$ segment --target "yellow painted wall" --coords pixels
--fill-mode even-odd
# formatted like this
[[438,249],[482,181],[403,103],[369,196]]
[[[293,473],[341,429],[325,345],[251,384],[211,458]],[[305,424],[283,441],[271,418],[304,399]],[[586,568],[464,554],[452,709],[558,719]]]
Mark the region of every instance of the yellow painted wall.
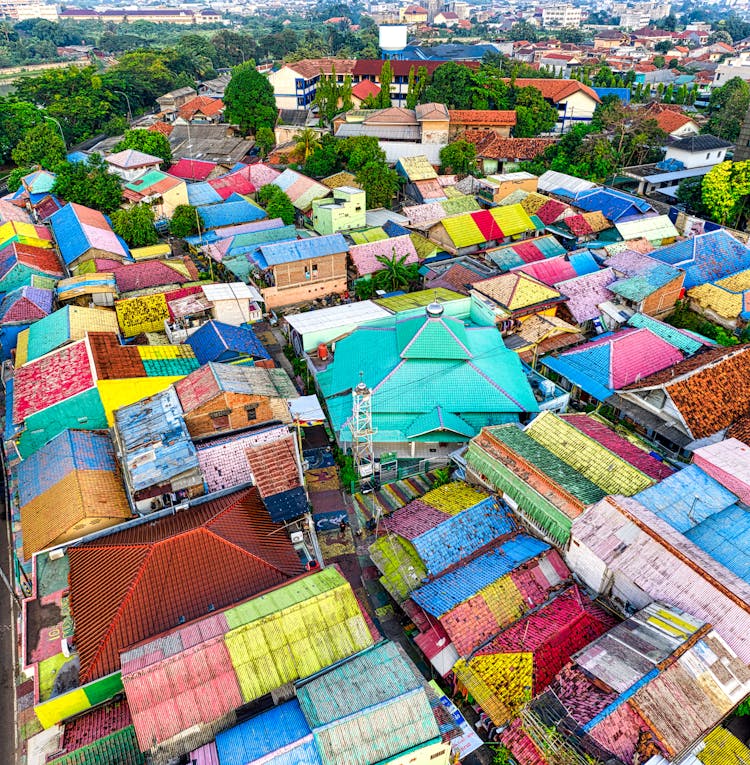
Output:
[[108,423],[111,427],[114,423],[114,412],[118,409],[160,392],[164,390],[174,383],[180,380],[184,376],[170,376],[166,377],[154,377],[132,378],[117,380],[97,380],[97,386]]
[[169,312],[166,299],[163,293],[142,296],[117,301],[115,307],[119,324],[124,336],[131,337],[144,332],[155,332],[164,331],[164,320],[169,318]]

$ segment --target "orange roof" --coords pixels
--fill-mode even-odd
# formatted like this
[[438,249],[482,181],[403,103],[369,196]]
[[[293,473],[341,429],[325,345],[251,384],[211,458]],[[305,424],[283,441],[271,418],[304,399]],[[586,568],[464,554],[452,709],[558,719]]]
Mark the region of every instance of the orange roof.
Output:
[[513,110],[448,110],[449,118],[452,123],[459,123],[464,125],[499,126],[514,126],[516,123],[516,112]]
[[369,96],[373,96],[380,93],[380,86],[369,80],[363,80],[352,87],[352,95],[360,100],[364,100]]
[[501,160],[531,160],[542,154],[548,147],[556,142],[556,138],[502,138],[491,132],[479,130],[466,130],[461,134],[460,138],[475,144],[477,156],[483,158]]
[[223,101],[220,99],[211,98],[207,96],[197,96],[179,107],[179,116],[188,120],[195,116],[198,112],[207,116],[213,116],[223,111],[224,107]]
[[164,135],[168,137],[174,129],[174,126],[169,124],[162,121],[158,121],[151,125],[148,129],[149,131],[162,133]]
[[689,123],[694,121],[692,118],[677,111],[666,110],[655,116],[655,120],[657,124],[665,133],[669,134]]
[[298,73],[307,80],[322,73],[329,74],[334,67],[337,74],[352,74],[357,61],[350,59],[323,58],[319,59],[306,59],[293,63],[286,64],[287,67]]
[[[598,103],[601,100],[593,89],[576,80],[565,80],[534,78],[519,78],[514,81],[515,88],[532,87],[540,91],[545,99],[548,99],[554,102],[558,102],[572,95],[577,92],[582,91]],[[504,82],[509,82],[509,78],[504,78]]]

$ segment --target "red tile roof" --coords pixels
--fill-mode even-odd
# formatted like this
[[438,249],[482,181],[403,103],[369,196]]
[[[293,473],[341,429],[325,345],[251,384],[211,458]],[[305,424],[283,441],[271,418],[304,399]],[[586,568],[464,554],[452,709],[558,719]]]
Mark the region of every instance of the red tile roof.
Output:
[[730,427],[726,433],[726,438],[734,438],[739,440],[750,446],[750,413],[748,413],[739,417]]
[[151,125],[148,129],[149,131],[162,133],[164,135],[168,137],[174,129],[173,125],[166,123],[162,121],[158,121]]
[[499,137],[495,133],[473,129],[467,129],[461,134],[461,138],[475,144],[478,157],[500,160],[531,160],[542,154],[547,148],[557,141],[553,138],[507,138]]
[[132,345],[124,346],[120,344],[116,334],[107,332],[89,332],[88,336],[98,380],[140,378],[147,376],[143,361],[137,347]]
[[516,123],[516,114],[515,110],[448,110],[449,117],[451,122],[466,125],[497,126],[514,126]]
[[213,98],[206,96],[197,96],[179,107],[179,116],[186,120],[192,119],[196,114],[200,113],[208,117],[216,116],[224,110],[224,104],[221,99]]
[[95,742],[132,724],[132,721],[127,701],[123,699],[93,710],[70,722],[65,723],[60,755],[75,751],[87,745]]
[[262,497],[268,497],[300,486],[300,481],[297,463],[293,436],[289,435],[281,439],[264,444],[248,447],[246,453],[256,485]]
[[254,487],[247,492],[232,494],[155,521],[124,530],[68,550],[71,611],[75,626],[74,640],[80,661],[80,682],[85,683],[120,669],[119,653],[127,647],[173,628],[179,624],[241,601],[288,580],[303,572],[300,560],[282,528],[271,521]]
[[170,167],[169,174],[175,177],[186,180],[197,181],[204,181],[217,166],[216,163],[186,158],[182,158]]
[[[63,276],[64,272],[56,252],[53,248],[38,247],[17,242],[12,242],[0,251],[0,264],[14,256],[17,262],[49,275]],[[0,271],[4,270],[0,266]]]
[[363,80],[352,87],[352,95],[358,99],[363,100],[372,95],[373,96],[380,93],[380,86],[369,80]]
[[750,378],[750,343],[739,346],[707,349],[681,362],[625,387],[629,389],[639,389],[663,385],[671,397],[694,439],[708,437],[727,427],[740,417],[750,412],[750,387],[747,382]]
[[693,118],[676,111],[666,110],[654,116],[654,118],[659,128],[668,134],[682,127],[691,122],[694,122]]
[[[593,89],[576,80],[565,80],[534,78],[517,78],[514,82],[515,88],[533,87],[539,91],[543,97],[556,103],[578,92],[583,92],[597,102],[600,102],[600,98]],[[504,80],[509,83],[509,78]]]

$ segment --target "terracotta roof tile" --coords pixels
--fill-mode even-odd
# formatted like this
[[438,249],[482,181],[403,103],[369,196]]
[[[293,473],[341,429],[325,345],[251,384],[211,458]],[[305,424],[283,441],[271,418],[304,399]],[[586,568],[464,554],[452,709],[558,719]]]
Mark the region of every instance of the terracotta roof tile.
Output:
[[208,117],[220,114],[224,109],[224,104],[222,100],[205,96],[197,96],[179,107],[179,116],[184,119],[191,120],[198,112]]
[[466,125],[497,126],[514,126],[516,123],[516,114],[515,110],[448,110],[450,122]]
[[734,438],[750,445],[750,413],[748,413],[739,417],[729,428],[726,433],[726,438]]
[[[514,80],[515,88],[533,87],[541,93],[543,97],[556,103],[576,93],[581,92],[587,95],[599,104],[600,98],[593,89],[575,80],[540,79],[534,78],[518,78]],[[510,81],[506,78],[506,82]]]
[[182,623],[243,600],[290,579],[302,572],[300,560],[280,526],[271,522],[255,488],[200,505],[156,521],[120,531],[94,541],[68,550],[71,611],[75,622],[75,643],[80,659],[80,681],[84,683],[119,670],[119,652],[131,645],[157,635]]
[[553,138],[502,138],[491,132],[473,129],[467,129],[461,134],[461,138],[470,142],[476,146],[477,156],[489,159],[506,160],[531,160],[542,154],[547,148],[555,143],[557,139]]
[[293,436],[289,436],[264,444],[248,447],[246,453],[255,481],[261,496],[265,498],[298,487],[300,483]]

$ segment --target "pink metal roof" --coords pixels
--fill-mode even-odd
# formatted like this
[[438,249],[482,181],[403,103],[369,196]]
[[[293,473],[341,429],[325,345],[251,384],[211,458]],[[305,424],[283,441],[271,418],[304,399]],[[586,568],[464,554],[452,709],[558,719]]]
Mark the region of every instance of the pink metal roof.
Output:
[[653,373],[668,368],[682,360],[683,356],[680,350],[646,328],[640,328],[633,332],[617,333],[610,339],[610,388],[616,390],[644,378]]
[[564,256],[558,256],[544,260],[540,260],[517,267],[511,270],[522,271],[527,274],[549,286],[552,286],[559,282],[576,277],[576,273],[570,262],[566,260]]
[[598,317],[600,313],[597,306],[604,301],[610,300],[615,296],[607,287],[617,279],[614,272],[610,267],[601,270],[559,282],[553,286],[568,298],[567,306],[577,323],[581,323]]
[[186,158],[182,158],[169,168],[169,174],[175,177],[187,180],[196,181],[204,181],[217,166],[216,163],[205,161]]
[[504,235],[500,227],[491,214],[489,210],[483,210],[470,213],[470,216],[479,229],[486,241],[503,239]]
[[175,655],[160,663],[131,674],[123,674],[122,678],[140,748],[144,751],[195,725],[212,723],[243,704],[243,699],[223,636],[203,643],[190,650]]
[[385,267],[377,258],[381,256],[388,259],[406,257],[405,263],[410,264],[418,262],[418,255],[410,236],[404,235],[388,239],[352,246],[348,251],[360,277],[381,270]]
[[127,257],[126,250],[111,228],[103,228],[82,222],[81,227],[83,232],[92,248],[98,249],[107,252],[119,254],[123,257]]
[[387,530],[411,540],[447,520],[450,516],[417,499],[398,510],[389,518],[384,519],[383,524]]
[[63,348],[56,352],[35,360],[19,368],[14,374],[13,423],[20,424],[28,416],[91,388],[94,384],[94,376],[85,339]]

